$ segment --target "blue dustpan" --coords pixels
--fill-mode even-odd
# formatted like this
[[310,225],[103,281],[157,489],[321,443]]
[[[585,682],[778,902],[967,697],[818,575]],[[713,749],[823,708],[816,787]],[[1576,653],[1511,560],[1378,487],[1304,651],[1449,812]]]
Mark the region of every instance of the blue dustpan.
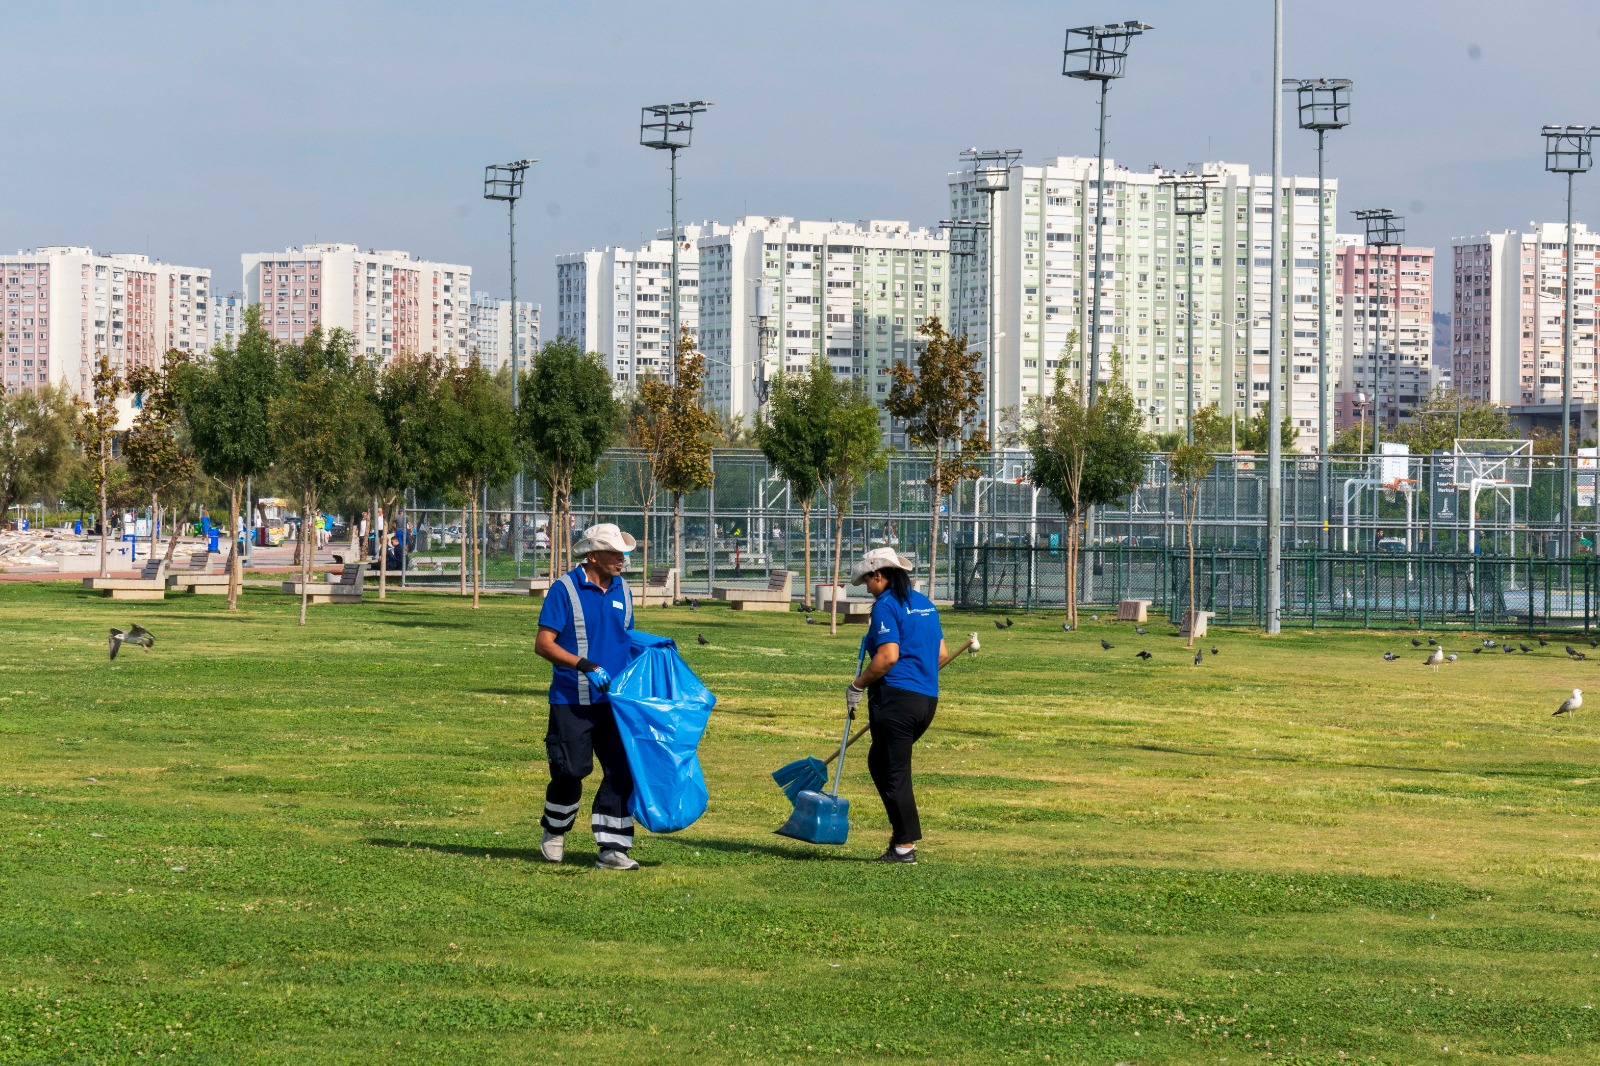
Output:
[[815,844],[846,844],[849,828],[848,822],[849,800],[837,796],[845,752],[851,740],[850,731],[853,715],[847,712],[831,793],[826,793],[808,789],[799,791],[794,798],[794,812],[776,834]]

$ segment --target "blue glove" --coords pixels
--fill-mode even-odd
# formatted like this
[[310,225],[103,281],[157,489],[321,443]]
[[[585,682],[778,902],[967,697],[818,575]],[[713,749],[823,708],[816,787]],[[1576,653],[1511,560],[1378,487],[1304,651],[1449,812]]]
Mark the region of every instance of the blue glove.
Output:
[[593,691],[603,693],[607,691],[611,681],[609,673],[602,667],[588,659],[580,659],[575,668],[587,678]]

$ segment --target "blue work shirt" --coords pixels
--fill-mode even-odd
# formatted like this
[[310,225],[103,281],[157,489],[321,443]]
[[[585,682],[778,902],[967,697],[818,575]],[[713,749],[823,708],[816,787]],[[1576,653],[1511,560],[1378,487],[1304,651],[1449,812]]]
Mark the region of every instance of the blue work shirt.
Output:
[[903,603],[891,592],[885,591],[874,603],[865,640],[868,660],[882,644],[896,643],[899,647],[899,658],[882,679],[884,684],[937,698],[940,649],[943,638],[937,609],[925,595],[916,591],[910,592],[907,603]]
[[[626,582],[620,576],[612,578],[609,588],[603,589],[590,580],[582,564],[554,581],[545,598],[537,626],[555,631],[557,645],[568,652],[593,661],[614,678],[631,662],[629,630],[634,627],[631,595]],[[588,680],[571,667],[554,666],[549,695],[549,703],[586,705],[610,703],[605,693],[591,693]],[[568,583],[577,590],[579,612],[575,616]]]

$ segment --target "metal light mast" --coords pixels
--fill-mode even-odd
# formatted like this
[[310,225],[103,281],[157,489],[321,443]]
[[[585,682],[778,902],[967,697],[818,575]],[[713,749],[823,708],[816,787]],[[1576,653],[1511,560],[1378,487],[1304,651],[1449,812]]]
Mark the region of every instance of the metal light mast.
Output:
[[671,237],[670,347],[666,357],[667,379],[675,383],[676,353],[680,332],[679,299],[679,240],[677,210],[678,206],[676,164],[678,151],[689,147],[692,136],[694,116],[707,110],[711,104],[708,100],[644,106],[641,111],[640,144],[649,148],[669,151],[670,159]]

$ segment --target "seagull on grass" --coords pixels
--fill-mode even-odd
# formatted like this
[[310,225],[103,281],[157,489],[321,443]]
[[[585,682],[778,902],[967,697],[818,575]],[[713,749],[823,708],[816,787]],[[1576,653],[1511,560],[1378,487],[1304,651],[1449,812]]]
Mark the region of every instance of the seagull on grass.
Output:
[[1430,666],[1436,674],[1439,667],[1444,661],[1444,653],[1441,646],[1435,646],[1425,661],[1425,664]]
[[153,636],[147,629],[135,623],[130,630],[126,631],[112,627],[109,632],[109,659],[114,660],[123,644],[130,644],[140,646],[148,651],[153,647],[154,641]]
[[1575,711],[1581,708],[1583,702],[1581,689],[1574,688],[1570,697],[1564,700],[1552,716],[1565,716],[1570,718]]
[[967,651],[968,657],[975,657],[981,648],[978,632],[972,630],[969,634],[969,646]]

